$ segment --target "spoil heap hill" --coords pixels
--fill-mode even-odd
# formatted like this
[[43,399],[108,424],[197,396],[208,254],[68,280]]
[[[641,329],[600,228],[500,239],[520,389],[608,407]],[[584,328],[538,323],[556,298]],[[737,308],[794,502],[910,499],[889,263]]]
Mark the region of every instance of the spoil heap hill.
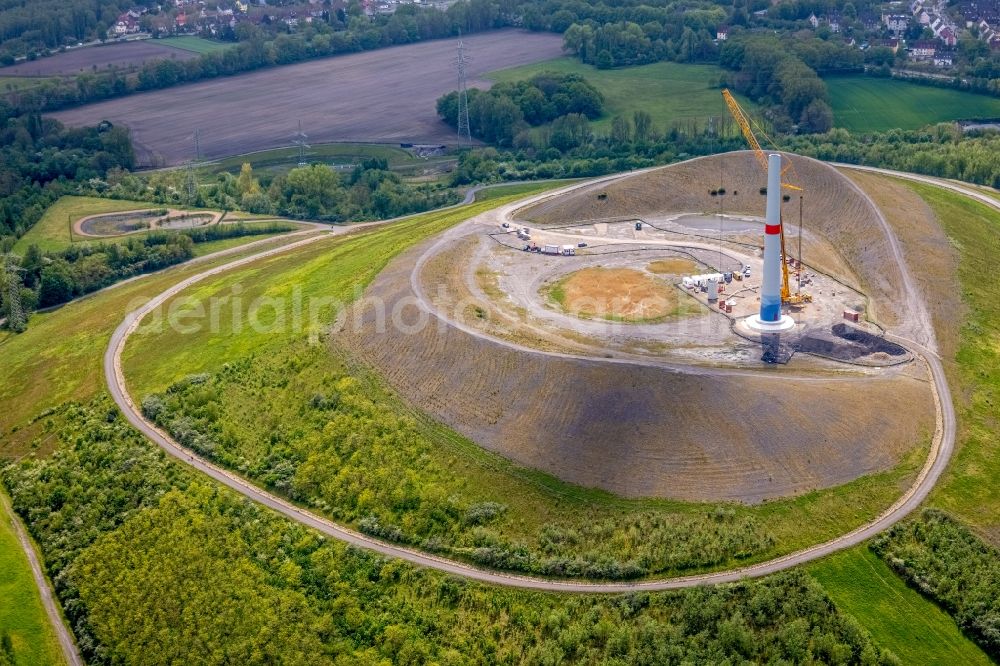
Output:
[[[765,199],[759,192],[766,183],[766,174],[749,150],[702,158],[671,166],[644,172],[606,184],[584,188],[518,211],[518,218],[538,226],[561,226],[584,221],[630,217],[652,220],[673,213],[716,213],[721,209],[726,213],[764,217]],[[871,313],[885,327],[899,324],[898,317],[891,306],[902,289],[902,278],[876,211],[862,192],[848,179],[827,164],[799,156],[791,156],[793,168],[786,171],[784,180],[803,188],[802,192],[785,190],[791,199],[784,205],[783,216],[790,227],[798,224],[799,196],[803,196],[804,228],[826,240],[828,248],[835,248],[843,261],[814,253],[805,255],[806,262],[826,272],[833,272],[872,297],[876,306]],[[726,191],[723,199],[710,193],[722,187]]]
[[[332,336],[330,343],[383,376],[410,404],[494,452],[567,481],[632,497],[666,497],[687,500],[735,500],[753,502],[836,486],[868,473],[889,469],[930,438],[934,428],[934,404],[920,365],[844,375],[772,368],[737,371],[704,367],[672,368],[649,363],[614,363],[602,358],[583,359],[531,351],[431,318],[427,326],[401,327],[385,322],[386,311],[405,323],[421,320],[414,283],[434,292],[431,275],[413,274],[420,258],[436,244],[432,241],[398,257],[373,281],[347,329]],[[710,210],[712,200],[689,163],[560,196],[521,213],[545,225],[605,216]],[[796,165],[802,182],[829,218],[821,223],[863,268],[858,272],[871,280],[880,276],[875,267],[883,235],[868,200],[835,172],[815,162],[804,161]],[[749,176],[726,187],[748,193],[745,213],[763,214],[752,155],[735,154]],[[480,234],[506,220],[490,212],[449,234],[459,243],[463,233]],[[715,174],[717,184],[719,164],[701,159],[693,165]],[[882,290],[889,294],[895,276],[887,267]],[[595,193],[608,192],[608,198],[598,205]]]

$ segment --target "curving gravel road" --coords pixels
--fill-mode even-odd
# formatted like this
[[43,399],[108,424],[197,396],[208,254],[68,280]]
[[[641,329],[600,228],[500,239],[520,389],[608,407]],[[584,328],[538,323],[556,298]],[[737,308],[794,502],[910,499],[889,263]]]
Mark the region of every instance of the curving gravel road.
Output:
[[[490,584],[538,590],[583,593],[619,593],[639,590],[656,591],[730,582],[767,575],[805,563],[860,543],[893,525],[914,510],[926,498],[947,465],[954,448],[956,421],[950,392],[940,360],[933,351],[916,342],[889,335],[890,339],[905,344],[922,358],[930,370],[938,414],[937,429],[928,459],[913,485],[878,518],[830,541],[761,563],[732,570],[665,579],[610,583],[543,579],[482,569],[379,540],[344,527],[295,505],[202,458],[179,444],[144,418],[126,388],[121,366],[121,357],[126,341],[145,315],[186,288],[206,278],[271,255],[293,250],[329,236],[323,233],[279,248],[275,248],[216,267],[185,279],[157,296],[144,306],[128,314],[113,334],[104,358],[104,372],[111,394],[129,422],[169,454],[247,497],[321,533],[349,544],[447,573]],[[552,193],[531,198],[538,201]],[[959,192],[965,188],[950,186]],[[946,185],[937,181],[930,181],[936,185]]]

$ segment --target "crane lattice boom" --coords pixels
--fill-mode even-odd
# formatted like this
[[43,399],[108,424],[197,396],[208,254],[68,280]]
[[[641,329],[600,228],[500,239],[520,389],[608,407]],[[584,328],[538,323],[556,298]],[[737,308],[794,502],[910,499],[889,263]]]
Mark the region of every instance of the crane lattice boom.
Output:
[[766,172],[768,166],[767,159],[752,130],[749,117],[745,113],[728,89],[723,89],[722,94],[731,114],[734,118],[739,126],[746,140],[753,150],[758,161]]

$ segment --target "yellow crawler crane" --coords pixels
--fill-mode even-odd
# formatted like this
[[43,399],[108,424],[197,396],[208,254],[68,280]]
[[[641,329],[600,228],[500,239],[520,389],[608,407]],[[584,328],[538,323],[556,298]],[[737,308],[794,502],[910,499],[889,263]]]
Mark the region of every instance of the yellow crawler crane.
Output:
[[[731,114],[739,126],[746,140],[754,152],[758,162],[766,172],[768,165],[767,159],[752,129],[750,119],[740,106],[728,89],[723,89],[722,94],[724,99]],[[785,237],[783,219],[780,219],[781,262],[782,274],[781,299],[783,303],[800,307],[806,303],[812,302],[811,295],[799,292],[791,293],[789,282],[788,260],[786,252]],[[781,187],[802,192],[802,188],[788,183],[782,182]],[[789,160],[788,165],[782,172],[782,177],[791,166]],[[772,141],[761,131],[766,140],[773,145]]]

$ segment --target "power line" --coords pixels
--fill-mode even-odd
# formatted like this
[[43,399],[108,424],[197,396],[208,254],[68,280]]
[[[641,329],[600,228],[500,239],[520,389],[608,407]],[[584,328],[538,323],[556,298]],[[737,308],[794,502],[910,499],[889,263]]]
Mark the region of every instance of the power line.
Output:
[[470,146],[472,142],[469,117],[467,83],[467,69],[470,59],[465,50],[463,41],[459,39],[457,50],[456,64],[458,76],[458,113],[457,124],[458,148],[462,147],[464,141]]
[[307,141],[308,139],[307,135],[303,132],[301,120],[298,121],[298,131],[293,136],[293,145],[298,146],[298,166],[306,166],[305,155],[305,150],[311,147],[310,146]]

